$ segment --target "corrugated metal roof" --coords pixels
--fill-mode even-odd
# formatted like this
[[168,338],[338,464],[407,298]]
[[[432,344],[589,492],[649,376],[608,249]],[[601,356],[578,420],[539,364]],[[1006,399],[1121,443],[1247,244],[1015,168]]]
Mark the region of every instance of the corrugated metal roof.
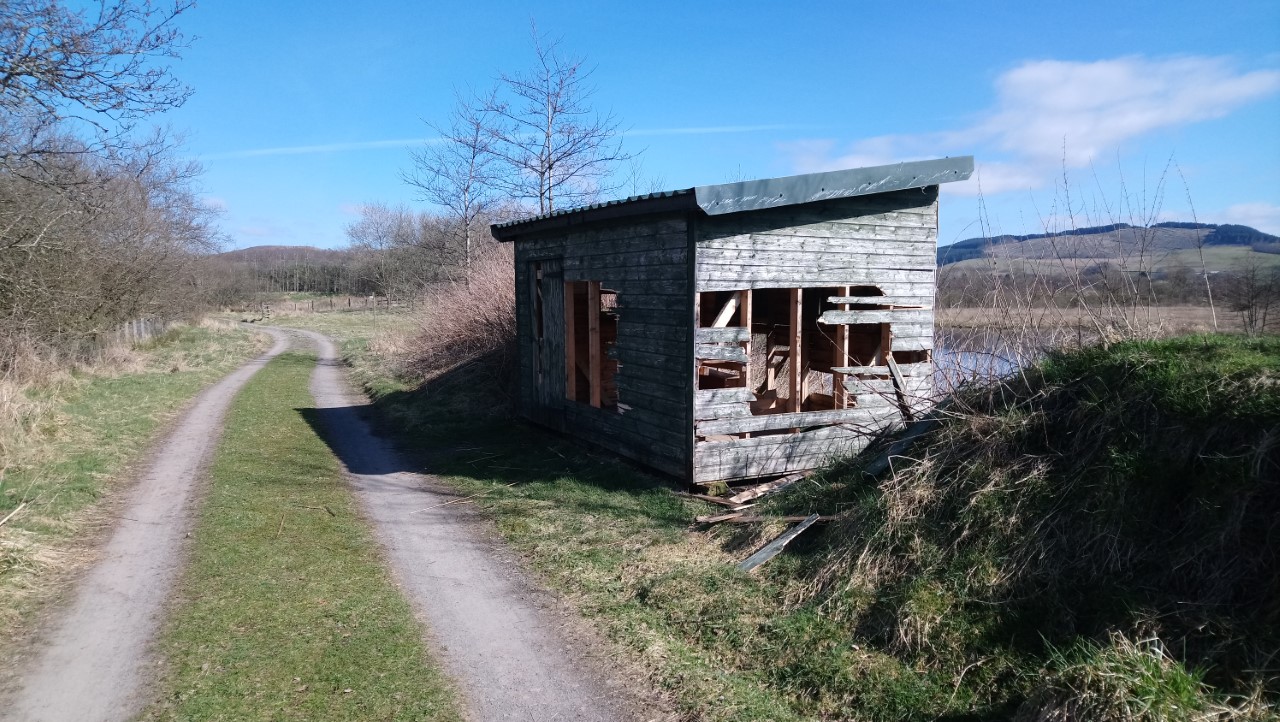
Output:
[[[709,215],[715,215],[764,209],[924,187],[969,179],[975,164],[972,156],[911,162],[706,186],[654,193],[556,211],[529,218],[492,225],[491,230],[499,240],[519,236],[521,230],[538,230],[556,226],[554,219],[562,219],[565,224],[623,217],[655,210],[655,201],[688,197],[688,209],[699,208]],[[662,204],[662,210],[685,209],[684,204]]]
[[641,201],[675,197],[693,194],[694,188],[656,192],[582,206],[578,206],[520,219],[491,225],[491,228],[496,229],[508,228],[524,224],[556,217],[629,204]]

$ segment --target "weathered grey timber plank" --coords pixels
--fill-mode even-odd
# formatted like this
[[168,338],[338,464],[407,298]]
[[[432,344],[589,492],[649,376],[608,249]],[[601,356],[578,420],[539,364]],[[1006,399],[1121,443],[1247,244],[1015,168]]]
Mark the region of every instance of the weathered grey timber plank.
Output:
[[694,422],[720,419],[750,417],[752,413],[749,404],[745,402],[737,403],[711,404],[701,404],[694,407]]
[[[890,378],[868,379],[850,375],[845,378],[846,389],[853,393],[869,393],[891,398],[895,392],[894,381]],[[927,392],[931,388],[932,376],[918,375],[904,377],[904,388],[909,394],[916,395]]]
[[905,351],[924,351],[933,349],[933,339],[931,334],[924,336],[899,336],[895,335],[893,341],[893,349]]
[[934,271],[937,265],[927,256],[883,255],[836,253],[797,253],[793,254],[760,252],[741,259],[726,259],[715,255],[699,256],[698,265],[700,272],[735,268],[782,267],[828,271],[844,269],[880,269],[923,270]]
[[698,328],[695,332],[695,342],[699,344],[710,343],[739,343],[748,341],[751,333],[744,327],[721,327],[719,328]]
[[735,451],[745,449],[767,449],[778,446],[795,446],[799,444],[835,439],[853,438],[862,435],[858,432],[839,426],[831,425],[817,429],[789,434],[777,434],[757,436],[745,439],[700,442],[696,448],[703,453],[713,453],[725,451]]
[[702,360],[720,360],[747,363],[748,359],[745,349],[735,346],[719,346],[707,344],[695,344],[695,357]]
[[677,355],[669,354],[653,351],[643,351],[635,348],[616,346],[610,355],[621,364],[631,364],[663,370],[676,368],[675,364],[681,357]]
[[756,395],[750,390],[743,388],[729,388],[727,389],[701,389],[694,392],[695,404],[719,404],[739,402],[750,402],[756,400]]
[[[694,455],[694,481],[701,482],[750,478],[812,469],[823,465],[838,457],[854,453],[866,447],[872,437],[870,433],[834,427],[826,427],[817,431],[752,438],[733,442],[706,442],[696,445]],[[767,444],[758,443],[767,440],[776,440]]]
[[[888,377],[891,373],[888,366],[856,366],[832,367],[831,372],[854,375],[858,374],[883,376]],[[917,376],[924,377],[932,377],[933,371],[933,364],[929,362],[918,362],[907,364],[899,364],[898,366],[903,375],[907,377]]]
[[667,264],[648,266],[620,267],[616,266],[600,267],[579,264],[571,267],[566,265],[565,272],[566,280],[577,281],[600,281],[609,289],[612,285],[632,281],[665,281],[669,282],[685,280],[687,276],[687,268],[683,265]]
[[880,422],[885,416],[884,411],[858,408],[840,410],[818,411],[776,414],[727,419],[720,419],[697,421],[696,430],[699,435],[733,434],[792,428],[802,428],[840,423],[847,423],[867,425]]
[[819,323],[828,325],[843,324],[878,324],[882,323],[905,324],[927,324],[932,325],[934,318],[933,310],[927,309],[897,309],[895,310],[855,310],[843,311],[833,310],[822,313],[818,319]]
[[717,224],[716,229],[698,240],[699,246],[730,247],[744,239],[767,237],[781,239],[812,239],[816,240],[856,238],[886,243],[913,242],[928,239],[933,228],[933,221],[923,208],[906,212],[893,212],[846,218],[831,217],[824,220],[815,220],[816,216],[801,218],[789,225],[779,225],[776,218],[765,223],[751,222],[748,218],[737,224]]
[[[871,243],[855,239],[812,239],[796,237],[791,243],[773,243],[765,245],[764,238],[753,235],[749,237],[735,237],[738,241],[731,247],[698,247],[698,257],[705,260],[718,260],[723,263],[748,260],[759,257],[763,254],[828,256],[851,253],[872,257],[898,257],[916,259],[927,258],[929,249],[937,249],[933,241]],[[754,242],[748,242],[748,238],[761,238]]]
[[919,305],[919,297],[891,296],[834,296],[827,298],[827,303],[875,306],[912,306]]
[[789,529],[743,561],[738,565],[738,569],[743,572],[749,572],[757,568],[779,554],[787,544],[808,528],[818,521],[820,514],[811,514],[802,521]]
[[838,268],[813,268],[754,266],[740,267],[705,265],[699,264],[697,271],[697,291],[722,290],[737,290],[776,287],[816,287],[878,285],[888,282],[934,283],[934,270],[916,269],[877,268],[861,266],[850,266]]
[[897,337],[924,337],[925,334],[932,338],[933,332],[933,324],[930,320],[928,324],[898,323],[893,323],[889,325],[893,332],[893,348],[897,349]]

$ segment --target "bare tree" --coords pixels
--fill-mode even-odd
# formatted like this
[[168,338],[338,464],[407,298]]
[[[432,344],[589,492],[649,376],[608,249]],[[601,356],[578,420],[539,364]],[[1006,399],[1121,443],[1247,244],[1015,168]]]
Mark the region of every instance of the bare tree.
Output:
[[[59,0],[0,0],[0,168],[9,167],[16,158],[37,158],[70,152],[106,154],[127,146],[139,119],[182,105],[192,91],[175,79],[163,60],[178,57],[186,42],[174,23],[175,18],[193,6],[193,0],[175,0],[170,3],[145,0],[87,3],[88,7],[72,9]],[[69,124],[88,129],[91,137],[71,150],[59,140]]]
[[611,114],[599,114],[589,105],[595,89],[588,83],[591,73],[582,58],[562,56],[557,42],[539,37],[534,29],[535,66],[527,72],[500,75],[499,89],[486,108],[499,121],[490,128],[490,149],[507,167],[508,172],[498,178],[500,187],[513,199],[536,202],[539,213],[549,213],[559,206],[590,202],[622,185],[609,180],[617,164],[632,157],[622,150],[619,121]]
[[470,272],[477,232],[484,224],[484,217],[497,206],[500,200],[496,187],[498,158],[493,151],[493,128],[490,108],[497,104],[491,92],[487,98],[473,99],[459,95],[446,126],[430,125],[441,136],[439,140],[412,153],[413,169],[402,174],[402,180],[418,189],[419,197],[444,209],[450,231],[462,253],[462,265],[465,274]]
[[1280,303],[1280,268],[1261,262],[1256,254],[1250,253],[1233,270],[1225,280],[1224,297],[1231,310],[1239,314],[1243,329],[1250,337],[1266,332],[1272,309]]

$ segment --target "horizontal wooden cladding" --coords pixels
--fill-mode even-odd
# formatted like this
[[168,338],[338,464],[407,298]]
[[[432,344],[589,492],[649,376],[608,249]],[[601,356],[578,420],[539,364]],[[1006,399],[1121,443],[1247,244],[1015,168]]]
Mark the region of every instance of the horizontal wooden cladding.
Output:
[[893,349],[897,351],[925,351],[933,349],[933,338],[931,332],[929,335],[917,336],[906,336],[902,337],[896,336],[893,339]]
[[932,324],[934,320],[933,310],[928,309],[898,309],[894,310],[860,310],[840,311],[834,310],[823,312],[817,321],[822,324],[832,325],[845,324],[867,324],[898,323],[919,325]]
[[696,434],[703,435],[736,434],[741,433],[844,424],[859,426],[871,431],[884,425],[884,421],[896,412],[886,403],[873,408],[856,408],[836,410],[773,414],[768,415],[701,420],[696,422]]
[[853,242],[870,252],[912,252],[907,248],[917,245],[930,246],[934,244],[932,219],[921,215],[897,215],[877,223],[860,223],[849,221],[825,221],[790,227],[768,228],[763,229],[744,226],[736,233],[720,225],[700,238],[700,247],[723,249],[744,249],[768,246],[785,246],[804,250],[845,249]]
[[516,239],[517,251],[531,254],[531,260],[538,260],[541,254],[571,247],[574,254],[589,254],[594,249],[603,249],[607,252],[610,245],[626,247],[644,244],[650,247],[665,246],[674,247],[687,246],[687,227],[684,214],[647,219],[629,223],[587,226],[577,229],[558,229]]
[[828,426],[817,430],[792,434],[783,434],[720,442],[706,442],[696,445],[694,451],[694,482],[705,482],[751,478],[817,468],[840,456],[855,453],[866,447],[872,434],[839,426]]
[[[834,367],[830,370],[837,373],[871,375],[889,377],[891,373],[890,368],[886,366],[856,366]],[[922,362],[908,364],[904,363],[897,366],[904,377],[932,377],[933,371],[933,364],[928,362]]]
[[828,303],[876,306],[919,306],[924,304],[920,303],[921,296],[833,296],[826,299]]
[[611,452],[618,453],[670,474],[684,476],[688,455],[687,446],[679,435],[665,434],[658,428],[610,411],[599,409],[583,404],[571,404],[564,409],[559,428],[563,431],[598,445]]
[[694,391],[694,420],[705,420],[746,416],[751,416],[750,402],[756,399],[755,394],[746,388],[733,388],[729,389],[706,389]]
[[567,260],[564,267],[566,280],[597,280],[602,282],[607,289],[616,283],[630,281],[646,283],[654,281],[683,281],[687,288],[688,270],[687,264],[658,264],[631,266],[597,265],[582,263],[571,264]]
[[700,292],[768,288],[792,288],[871,285],[880,287],[890,283],[934,284],[934,273],[933,269],[909,268],[883,268],[860,265],[857,259],[850,259],[842,268],[773,267],[765,266],[698,265],[696,277],[696,290]]
[[714,216],[700,221],[700,238],[712,238],[754,232],[776,231],[780,229],[799,228],[833,222],[841,222],[851,225],[903,227],[901,226],[933,226],[936,222],[936,187],[927,191],[918,190],[870,195],[741,213]]
[[797,256],[816,259],[854,255],[872,258],[896,258],[925,260],[936,257],[936,244],[927,241],[913,242],[873,243],[853,240],[842,242],[824,239],[822,243],[769,243],[767,237],[754,234],[748,239],[741,239],[735,242],[733,247],[724,248],[724,242],[710,242],[698,245],[699,258],[724,263],[735,262],[758,265],[778,260],[785,262],[790,258]]
[[715,360],[748,363],[747,352],[743,348],[736,346],[721,346],[706,344],[695,344],[694,356],[700,360]]
[[749,341],[750,331],[744,327],[721,327],[719,328],[698,328],[695,333],[695,341],[700,344],[709,343],[737,343]]

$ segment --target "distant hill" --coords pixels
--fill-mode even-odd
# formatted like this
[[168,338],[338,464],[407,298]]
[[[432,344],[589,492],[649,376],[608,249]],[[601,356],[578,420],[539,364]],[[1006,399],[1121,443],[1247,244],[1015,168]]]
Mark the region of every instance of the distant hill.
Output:
[[350,257],[350,251],[335,249],[325,249],[309,246],[262,245],[215,254],[216,258],[234,262],[261,263],[286,262],[339,262]]
[[[1280,238],[1246,226],[1168,222],[1146,227],[1118,224],[1081,228],[1054,234],[1004,235],[988,238],[971,238],[937,249],[938,266],[957,264],[973,265],[980,259],[1035,264],[1070,259],[1074,265],[1106,262],[1134,265],[1138,258],[1146,268],[1181,264],[1188,265],[1189,253],[1197,253],[1200,246],[1213,250],[1205,258],[1238,260],[1252,252],[1275,254],[1280,247]],[[1268,262],[1280,258],[1271,254]]]

